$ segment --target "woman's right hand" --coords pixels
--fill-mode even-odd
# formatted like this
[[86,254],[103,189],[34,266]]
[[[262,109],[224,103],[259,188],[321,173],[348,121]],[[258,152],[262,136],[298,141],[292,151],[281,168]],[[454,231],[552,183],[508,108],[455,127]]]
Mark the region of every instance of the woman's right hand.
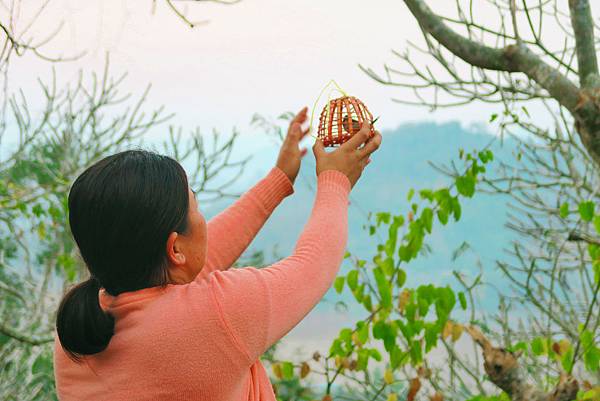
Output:
[[[361,175],[365,167],[370,161],[369,156],[378,149],[381,143],[381,134],[376,130],[374,137],[370,137],[370,123],[364,122],[360,130],[351,138],[333,152],[326,152],[321,140],[317,139],[313,147],[313,152],[316,159],[316,171],[317,177],[322,171],[329,170],[336,170],[341,172],[347,176],[353,188]],[[363,143],[365,145],[360,147]]]

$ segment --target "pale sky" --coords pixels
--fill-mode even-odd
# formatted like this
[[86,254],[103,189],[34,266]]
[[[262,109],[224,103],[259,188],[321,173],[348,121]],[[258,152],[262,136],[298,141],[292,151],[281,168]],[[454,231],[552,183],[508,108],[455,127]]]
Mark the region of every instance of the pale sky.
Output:
[[[268,116],[276,116],[285,111],[295,111],[306,105],[312,107],[322,87],[333,78],[343,89],[363,100],[375,116],[380,116],[379,129],[394,128],[403,122],[427,119],[439,121],[458,120],[466,124],[486,121],[500,106],[474,105],[458,109],[441,109],[432,114],[427,109],[400,105],[391,101],[392,97],[415,100],[414,95],[404,89],[381,86],[357,68],[359,63],[382,73],[384,62],[398,68],[402,64],[390,50],[405,51],[408,40],[421,44],[422,40],[417,24],[401,0],[305,0],[301,1],[247,0],[232,6],[176,1],[177,5],[186,5],[192,19],[209,19],[210,23],[191,29],[175,16],[165,3],[158,1],[153,14],[151,1],[131,0],[52,0],[39,17],[31,32],[42,38],[62,21],[64,25],[58,35],[44,48],[45,54],[70,56],[85,51],[85,55],[75,61],[55,65],[60,82],[74,80],[78,70],[101,71],[108,51],[114,75],[129,72],[123,88],[138,95],[152,82],[148,105],[165,105],[167,110],[177,112],[174,122],[188,127],[199,126],[208,133],[213,127],[227,132],[235,126],[246,134],[250,119],[255,112]],[[28,94],[36,87],[35,78],[50,79],[50,64],[30,57],[12,59],[11,88],[24,88]],[[25,26],[29,15],[37,9],[36,2],[25,2],[16,26]],[[425,64],[425,58],[413,51],[416,61]],[[449,13],[451,1],[441,7]],[[323,98],[317,108],[317,113],[324,104]],[[430,2],[440,9],[441,2]]]

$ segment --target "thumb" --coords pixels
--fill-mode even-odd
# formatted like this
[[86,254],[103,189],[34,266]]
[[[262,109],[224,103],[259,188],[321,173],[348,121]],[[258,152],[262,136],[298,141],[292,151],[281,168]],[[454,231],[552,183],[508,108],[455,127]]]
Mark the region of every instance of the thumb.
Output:
[[312,148],[313,148],[313,152],[315,156],[317,159],[322,156],[325,152],[324,146],[321,140],[320,139],[316,139],[314,144]]

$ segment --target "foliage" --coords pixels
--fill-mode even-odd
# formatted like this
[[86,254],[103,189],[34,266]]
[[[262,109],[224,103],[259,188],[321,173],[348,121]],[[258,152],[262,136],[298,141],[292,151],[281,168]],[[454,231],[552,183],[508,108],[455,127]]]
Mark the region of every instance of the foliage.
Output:
[[248,159],[233,161],[231,155],[237,136],[236,132],[224,140],[214,133],[212,137],[202,136],[198,128],[182,141],[180,127],[167,127],[170,136],[161,144],[143,144],[151,129],[163,129],[164,123],[171,118],[160,108],[148,113],[143,110],[148,91],[133,101],[118,91],[126,75],[115,78],[110,77],[107,63],[101,76],[92,73],[88,83],[80,74],[79,80],[62,90],[57,90],[55,78],[50,85],[39,82],[46,103],[39,117],[32,116],[30,107],[23,96],[13,96],[10,100],[12,123],[8,132],[17,142],[5,158],[0,161],[0,300],[0,369],[3,373],[0,383],[0,398],[8,400],[46,400],[53,397],[52,348],[54,322],[57,305],[67,287],[81,280],[86,272],[69,232],[67,202],[69,186],[83,169],[106,155],[128,148],[143,146],[173,156],[186,167],[191,186],[200,192],[205,204],[224,197],[235,197],[228,189],[243,172]]

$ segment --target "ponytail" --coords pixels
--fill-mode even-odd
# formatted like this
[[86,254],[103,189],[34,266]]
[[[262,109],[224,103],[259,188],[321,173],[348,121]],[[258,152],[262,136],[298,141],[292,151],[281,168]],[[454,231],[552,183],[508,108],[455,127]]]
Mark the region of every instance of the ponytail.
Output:
[[100,282],[93,277],[74,287],[65,295],[60,304],[57,315],[56,328],[61,345],[70,358],[79,363],[82,355],[95,354],[102,351],[107,347],[114,332],[114,318],[100,307],[98,295],[100,288]]
[[112,296],[147,288],[166,285],[168,281],[167,257],[165,243],[173,231],[187,233],[190,190],[185,170],[177,161],[171,158],[142,150],[128,150],[104,158],[86,169],[74,182],[69,192],[68,201],[69,227],[83,260],[92,278],[72,288],[64,297],[59,306],[56,322],[57,334],[63,349],[73,360],[79,362],[83,356],[100,353],[107,348],[115,329],[115,319],[101,308],[99,301],[99,291],[101,287]]

